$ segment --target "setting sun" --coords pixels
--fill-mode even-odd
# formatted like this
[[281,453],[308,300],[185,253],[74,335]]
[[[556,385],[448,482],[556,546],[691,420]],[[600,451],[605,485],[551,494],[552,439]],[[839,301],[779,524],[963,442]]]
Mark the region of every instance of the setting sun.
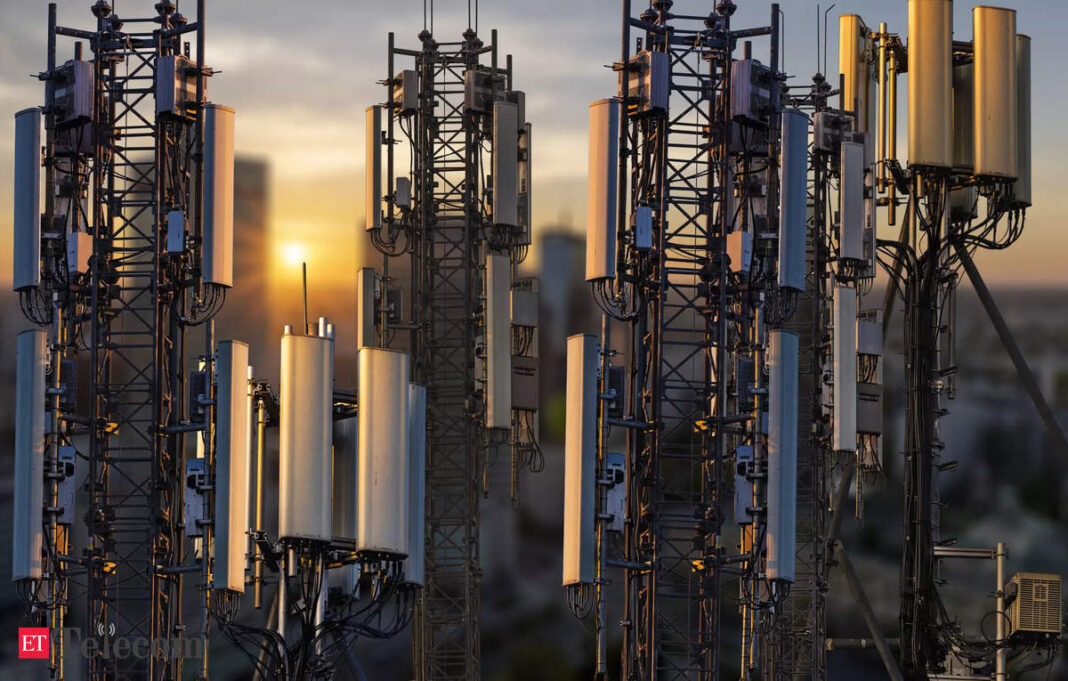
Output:
[[282,263],[287,267],[296,267],[306,261],[307,253],[307,249],[303,243],[293,241],[280,243],[281,259]]

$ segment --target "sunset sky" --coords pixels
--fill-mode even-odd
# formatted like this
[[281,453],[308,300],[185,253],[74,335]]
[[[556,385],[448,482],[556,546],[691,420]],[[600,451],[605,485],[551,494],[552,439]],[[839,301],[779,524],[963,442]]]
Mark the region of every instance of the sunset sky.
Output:
[[[351,281],[358,259],[357,230],[363,214],[363,109],[384,99],[384,88],[375,82],[386,76],[386,33],[396,31],[398,45],[415,47],[424,20],[421,0],[280,2],[269,0],[208,0],[208,64],[221,73],[209,82],[210,100],[237,109],[237,153],[268,159],[272,176],[272,264],[281,275],[295,276],[297,262],[305,257],[318,276],[338,283]],[[534,3],[511,0],[483,1],[478,32],[488,41],[491,27],[499,28],[501,52],[514,54],[515,86],[527,92],[527,116],[534,126],[534,231],[555,224],[582,230],[585,211],[587,104],[615,93],[615,79],[606,66],[619,56],[619,0],[544,0]],[[1068,242],[1060,216],[1068,209],[1068,171],[1063,159],[1068,148],[1068,131],[1063,124],[1068,96],[1065,85],[1068,51],[1062,30],[1068,17],[1068,3],[1051,0],[1017,0],[1018,30],[1033,37],[1034,202],[1023,238],[1009,251],[980,255],[986,278],[995,283],[1068,283],[1068,270],[1063,263]],[[11,218],[13,113],[43,101],[43,85],[29,76],[45,68],[46,1],[42,0],[3,0],[3,39],[0,43],[0,99],[6,112],[0,118],[0,285],[9,286],[11,274]],[[816,2],[788,0],[781,3],[785,16],[786,70],[794,75],[794,83],[807,83],[816,68]],[[829,63],[837,71],[837,15],[859,12],[871,27],[886,20],[891,31],[905,32],[906,0],[841,0],[831,12]],[[466,0],[437,0],[434,32],[441,40],[455,40],[466,26]],[[64,26],[91,26],[90,0],[60,0],[59,19]],[[770,4],[763,0],[737,0],[736,26],[767,23]],[[971,39],[970,3],[955,3],[956,39]],[[152,0],[113,0],[118,14],[142,16],[151,11]],[[709,12],[712,0],[677,0],[677,12]],[[179,9],[192,18],[196,3],[179,0]],[[61,60],[71,56],[72,42],[61,41]],[[906,149],[904,129],[898,147]],[[905,79],[898,88],[904,101]]]

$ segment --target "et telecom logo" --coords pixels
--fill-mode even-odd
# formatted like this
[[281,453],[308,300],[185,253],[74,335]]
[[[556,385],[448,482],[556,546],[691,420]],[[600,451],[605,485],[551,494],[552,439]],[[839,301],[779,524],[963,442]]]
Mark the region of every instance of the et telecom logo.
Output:
[[[115,628],[114,624],[105,625],[101,624],[97,628],[97,635],[86,637],[80,628],[63,628],[61,642],[66,650],[79,651],[84,658],[115,659],[145,659],[154,658],[171,660],[182,659],[203,659],[205,644],[201,638],[170,637],[165,639],[152,639],[144,637],[114,636]],[[18,631],[18,659],[49,659],[50,630],[45,627],[20,627]]]
[[18,655],[19,659],[47,659],[49,654],[49,629],[44,627],[20,627],[18,635]]

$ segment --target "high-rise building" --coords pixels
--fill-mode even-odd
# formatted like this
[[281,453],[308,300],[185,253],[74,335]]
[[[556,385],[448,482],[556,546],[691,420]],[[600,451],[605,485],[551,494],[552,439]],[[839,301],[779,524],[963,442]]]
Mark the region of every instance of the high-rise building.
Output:
[[274,318],[269,298],[269,166],[265,160],[239,157],[235,160],[234,187],[234,262],[233,287],[228,291],[226,304],[216,319],[216,337],[220,339],[232,338],[248,342],[250,347],[250,360],[258,376],[277,380],[278,364],[278,338],[281,334],[281,328]]

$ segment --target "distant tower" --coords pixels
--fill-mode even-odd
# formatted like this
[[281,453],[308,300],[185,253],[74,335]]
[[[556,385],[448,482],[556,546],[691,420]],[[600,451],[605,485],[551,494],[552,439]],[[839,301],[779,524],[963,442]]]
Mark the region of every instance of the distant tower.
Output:
[[[430,31],[422,31],[418,50],[396,48],[390,33],[386,104],[367,109],[367,230],[376,247],[386,256],[380,276],[367,268],[360,272],[360,346],[407,346],[413,355],[412,380],[427,386],[426,528],[426,570],[413,633],[414,674],[419,681],[476,680],[480,677],[479,593],[481,577],[479,499],[486,491],[506,496],[514,492],[520,469],[541,469],[541,455],[536,441],[537,377],[537,282],[516,275],[530,245],[530,124],[526,121],[524,94],[514,88],[510,56],[500,65],[495,30],[487,46],[470,27],[457,42],[438,42]],[[487,490],[490,464],[509,467],[510,489]],[[390,274],[398,268],[411,278],[402,284]],[[398,68],[400,59],[415,61],[411,69]]]

